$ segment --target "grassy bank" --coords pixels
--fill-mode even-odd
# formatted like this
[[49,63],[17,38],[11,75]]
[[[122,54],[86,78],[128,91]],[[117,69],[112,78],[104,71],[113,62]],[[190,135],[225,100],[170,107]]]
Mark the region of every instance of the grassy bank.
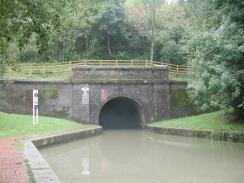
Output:
[[229,131],[244,132],[244,125],[242,124],[229,123],[229,121],[228,120],[224,118],[222,111],[217,111],[219,112],[216,112],[194,116],[184,118],[176,119],[169,120],[152,123],[151,126],[163,127],[174,128],[183,128],[195,130],[206,130],[225,131]]
[[[224,140],[233,141],[244,142],[244,124],[239,124],[231,123],[225,118],[224,117],[222,111],[217,111],[219,112],[216,112],[194,116],[184,118],[168,120],[164,121],[156,122],[149,125],[148,126],[156,129],[161,128],[184,129],[188,129],[193,131],[192,136],[200,137],[205,138],[210,138],[214,140]],[[168,132],[163,132],[164,130],[160,132],[167,134],[167,133],[172,134],[177,134],[177,130],[174,132],[170,132],[166,130]],[[211,133],[207,133],[206,131],[211,131]]]
[[23,135],[39,133],[48,132],[56,132],[67,129],[80,127],[83,125],[78,123],[62,119],[45,117],[39,116],[39,124],[34,126],[32,124],[32,116],[28,115],[7,114],[7,113],[0,112],[0,138],[4,138],[8,137],[19,136]]
[[[31,75],[20,72],[8,72],[4,74],[3,79],[12,80],[19,80],[44,81],[68,81],[72,76],[72,72],[70,71],[68,72],[48,73],[42,74],[33,74]],[[169,78],[170,80],[181,81],[186,81],[189,79],[187,75],[183,73],[181,73],[178,75],[177,76],[173,73],[169,73]],[[106,79],[105,77],[104,79]]]
[[72,76],[72,72],[71,71],[69,72],[65,72],[51,73],[47,73],[43,75],[44,74],[33,74],[31,75],[20,72],[9,72],[4,74],[3,79],[12,80],[20,80],[43,81],[67,81]]

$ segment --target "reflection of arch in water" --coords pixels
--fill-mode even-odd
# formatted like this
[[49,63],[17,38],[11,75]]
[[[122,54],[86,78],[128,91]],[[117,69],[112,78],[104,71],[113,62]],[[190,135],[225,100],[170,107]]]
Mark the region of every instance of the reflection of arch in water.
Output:
[[[116,124],[111,121],[115,119],[118,123],[117,124],[117,128],[139,128],[144,127],[145,123],[149,122],[148,121],[148,114],[144,105],[139,99],[131,95],[124,93],[117,93],[107,97],[107,103],[101,102],[97,109],[95,113],[95,120],[96,124],[104,125],[110,128],[116,127]],[[106,125],[103,121],[106,119],[107,123]],[[108,126],[111,125],[113,126]]]

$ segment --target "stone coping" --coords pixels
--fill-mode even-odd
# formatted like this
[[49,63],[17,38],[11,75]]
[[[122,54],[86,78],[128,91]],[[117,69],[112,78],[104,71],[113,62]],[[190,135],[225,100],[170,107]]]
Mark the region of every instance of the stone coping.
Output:
[[61,182],[53,171],[49,165],[45,160],[40,153],[37,148],[48,146],[55,144],[58,144],[66,142],[77,139],[86,138],[92,136],[98,135],[102,133],[102,127],[97,125],[85,125],[84,124],[85,128],[75,130],[70,132],[48,136],[23,141],[24,153],[25,157],[27,160],[31,170],[32,170],[34,178],[37,183],[57,183]]
[[151,132],[167,135],[174,135],[192,137],[204,138],[208,139],[224,141],[237,142],[239,142],[244,143],[244,133],[231,132],[225,131],[204,130],[195,130],[180,128],[170,128],[153,126],[149,125],[145,125],[145,129]]
[[146,66],[102,66],[104,67],[98,66],[87,66],[89,65],[83,66],[76,65],[72,67],[73,72],[75,70],[95,70],[93,69],[98,70],[127,70],[131,69],[136,70],[167,70],[170,68],[166,65],[160,65],[159,67],[159,65],[144,67]]
[[187,87],[188,81],[189,80],[183,80],[179,81],[175,80],[169,80],[169,85],[186,85]]
[[107,85],[111,84],[116,84],[133,85],[148,85],[159,84],[163,84],[168,85],[169,83],[170,82],[166,79],[121,79],[107,78],[103,80],[99,79],[72,79],[72,84],[107,84]]

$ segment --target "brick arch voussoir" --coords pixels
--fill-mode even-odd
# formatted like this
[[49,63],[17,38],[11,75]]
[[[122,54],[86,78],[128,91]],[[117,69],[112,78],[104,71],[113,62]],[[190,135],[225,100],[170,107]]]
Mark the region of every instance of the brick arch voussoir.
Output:
[[115,98],[121,97],[125,97],[130,99],[136,102],[140,107],[143,113],[145,120],[144,118],[144,123],[148,123],[149,120],[148,113],[144,104],[140,99],[130,94],[121,92],[120,92],[113,94],[107,97],[107,100],[104,102],[99,102],[101,103],[97,106],[95,114],[95,123],[98,124],[99,124],[99,115],[102,108],[106,103]]

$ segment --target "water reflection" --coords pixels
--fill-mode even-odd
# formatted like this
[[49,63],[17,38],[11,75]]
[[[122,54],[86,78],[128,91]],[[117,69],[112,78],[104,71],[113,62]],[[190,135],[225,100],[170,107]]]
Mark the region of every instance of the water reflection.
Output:
[[106,130],[103,135],[73,142],[66,144],[43,149],[39,150],[62,182],[92,182],[96,183],[119,182],[153,182],[180,183],[189,182],[199,183],[204,182],[223,183],[227,182],[238,183],[244,182],[244,144],[212,141],[204,139],[160,135],[140,130]]

